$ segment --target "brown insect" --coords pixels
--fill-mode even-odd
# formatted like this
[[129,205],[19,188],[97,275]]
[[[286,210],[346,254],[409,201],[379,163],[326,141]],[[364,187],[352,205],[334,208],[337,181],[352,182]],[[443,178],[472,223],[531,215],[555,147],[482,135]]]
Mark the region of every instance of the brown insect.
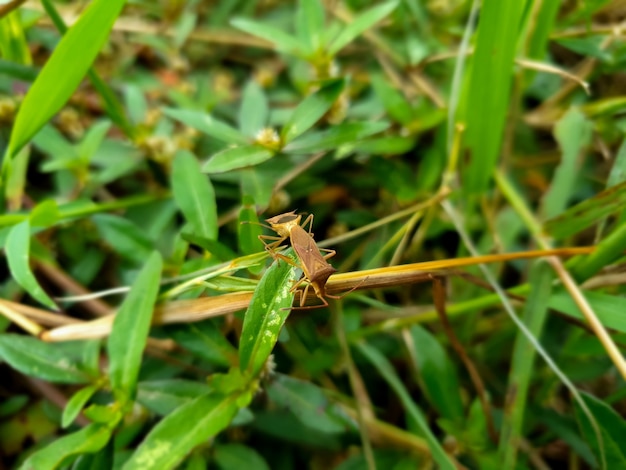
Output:
[[[313,237],[312,229],[313,214],[309,215],[301,225],[300,223],[302,216],[293,211],[287,213],[281,214],[266,220],[270,228],[276,232],[279,236],[268,236],[262,235],[258,238],[264,243],[265,249],[269,251],[274,259],[281,259],[293,265],[295,264],[291,259],[275,251],[285,240],[290,239],[292,248],[300,260],[300,264],[296,266],[302,269],[304,276],[292,287],[291,291],[295,291],[302,283],[307,283],[300,297],[300,305],[292,309],[308,309],[321,308],[329,305],[326,298],[338,299],[342,297],[329,294],[324,290],[328,278],[337,271],[326,260],[335,255],[337,251],[318,248]],[[312,285],[316,295],[323,303],[319,305],[304,306],[308,291]],[[309,230],[304,229],[308,224]],[[273,240],[267,244],[266,240]],[[324,256],[321,251],[325,252]]]

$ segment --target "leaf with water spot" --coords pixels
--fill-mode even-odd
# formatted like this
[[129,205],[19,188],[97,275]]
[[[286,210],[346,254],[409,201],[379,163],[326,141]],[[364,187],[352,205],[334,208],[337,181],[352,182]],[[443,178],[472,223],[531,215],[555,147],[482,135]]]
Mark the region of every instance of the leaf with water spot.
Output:
[[[242,371],[254,376],[261,370],[277,341],[279,333],[289,314],[294,295],[290,290],[300,275],[300,270],[284,261],[275,261],[266,272],[256,288],[248,309],[245,314],[239,349],[240,367]],[[288,249],[286,253],[291,256],[292,250]]]

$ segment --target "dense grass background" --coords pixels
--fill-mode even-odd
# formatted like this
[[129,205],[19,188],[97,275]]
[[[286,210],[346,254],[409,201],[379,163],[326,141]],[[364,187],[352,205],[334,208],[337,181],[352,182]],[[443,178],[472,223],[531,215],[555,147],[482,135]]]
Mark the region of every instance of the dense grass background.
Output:
[[[452,468],[626,468],[626,377],[623,255],[626,245],[625,47],[619,26],[626,16],[623,2],[498,1],[339,0],[265,1],[125,1],[55,2],[44,0],[0,7],[0,113],[2,145],[0,240],[4,250],[0,305],[0,467],[29,469]],[[293,210],[315,216],[312,231],[320,246],[338,251],[330,261],[339,272],[325,286],[332,294],[358,289],[323,309],[289,310],[301,272],[294,252],[284,252],[294,263],[272,261],[257,236],[271,232],[251,222]]]

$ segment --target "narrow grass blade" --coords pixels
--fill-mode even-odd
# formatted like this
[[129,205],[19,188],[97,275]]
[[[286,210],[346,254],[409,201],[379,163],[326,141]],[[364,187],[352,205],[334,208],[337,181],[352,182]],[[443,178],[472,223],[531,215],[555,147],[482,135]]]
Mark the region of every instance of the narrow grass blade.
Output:
[[311,128],[330,108],[344,88],[346,83],[344,79],[334,79],[325,82],[319,90],[305,98],[302,102],[295,110],[283,127],[281,133],[281,137],[284,144],[287,144]]
[[194,235],[203,237],[212,240],[216,240],[218,231],[217,214],[217,208],[214,189],[208,177],[202,174],[198,163],[194,155],[187,151],[179,151],[174,158],[171,181],[174,198],[190,225]]
[[44,342],[35,338],[22,335],[10,334],[1,334],[0,339],[0,358],[12,367],[26,375],[55,383],[76,384],[89,383],[92,379],[86,371],[81,368],[79,362],[66,351],[54,344]]
[[[532,380],[533,366],[536,354],[527,338],[520,329],[516,336],[511,368],[509,376],[507,397],[499,443],[499,458],[505,468],[514,468],[521,435],[529,386]],[[531,282],[531,290],[524,308],[522,320],[534,337],[540,337],[547,314],[548,301],[554,276],[553,271],[547,263],[541,261],[534,263],[529,275]]]
[[554,238],[558,240],[571,236],[593,225],[613,213],[624,210],[626,206],[626,181],[604,190],[594,196],[579,203],[557,216],[546,221],[544,225],[544,230]]
[[566,266],[571,269],[572,276],[580,282],[588,279],[599,272],[600,270],[623,257],[626,246],[626,221],[624,221],[598,244],[596,250],[592,253],[586,256],[579,256],[569,261]]
[[471,69],[471,76],[469,85],[465,120],[467,127],[465,144],[467,153],[467,163],[463,170],[464,190],[471,193],[480,193],[485,189],[495,169],[500,149],[509,102],[513,68],[518,36],[525,5],[525,1],[504,2],[497,0],[485,0],[482,5],[474,58]]
[[267,270],[258,284],[244,318],[239,349],[240,369],[251,376],[256,376],[262,369],[277,342],[279,333],[290,312],[295,293],[289,291],[293,285],[298,279],[300,270],[284,261],[275,261]]
[[239,131],[231,126],[216,119],[204,112],[198,111],[170,108],[166,108],[162,110],[166,116],[170,117],[221,141],[233,144],[245,145],[249,143],[249,139]]
[[274,156],[273,152],[259,145],[247,145],[228,148],[212,156],[202,167],[202,171],[206,173],[220,173],[257,165],[270,159]]
[[373,26],[392,12],[397,6],[399,2],[395,0],[375,6],[363,13],[357,16],[347,25],[343,28],[337,38],[333,41],[328,49],[328,54],[332,57],[335,55],[355,38]]
[[153,243],[146,234],[139,227],[129,220],[117,215],[101,213],[93,216],[92,219],[102,239],[124,258],[131,260],[137,263],[143,263],[150,254],[154,248]]
[[579,175],[581,153],[589,143],[591,138],[592,124],[578,108],[571,108],[557,123],[555,129],[555,136],[562,152],[561,162],[554,175],[550,188],[543,198],[543,210],[546,217],[554,217],[562,213],[573,195]]
[[7,153],[9,158],[13,157],[35,134],[66,102],[82,80],[106,40],[115,21],[125,3],[125,0],[94,0],[87,7],[79,19],[62,38],[52,55],[41,71],[25,98],[17,115],[9,143]]
[[108,339],[107,347],[109,358],[109,371],[112,388],[124,399],[130,399],[134,397],[137,379],[142,360],[142,355],[147,339],[152,314],[157,296],[162,267],[161,255],[157,252],[153,252],[146,262],[134,283],[128,295],[122,304],[114,320],[111,333]]
[[183,405],[167,416],[153,428],[122,468],[124,470],[166,470],[174,468],[182,461],[185,456],[197,446],[207,442],[211,438],[227,427],[235,415],[238,409],[236,393],[228,396],[216,395],[203,395]]
[[33,454],[24,462],[20,468],[22,470],[50,470],[57,469],[66,458],[80,454],[97,452],[105,446],[111,437],[111,430],[108,426],[97,423],[94,423],[76,432],[58,439]]
[[361,341],[355,345],[358,350],[377,370],[397,395],[401,402],[405,410],[417,424],[422,436],[426,439],[433,457],[440,469],[453,470],[457,467],[447,454],[432,432],[422,412],[412,399],[408,391],[400,379],[387,359],[375,348]]
[[7,258],[10,272],[16,282],[30,294],[35,299],[50,309],[57,310],[57,306],[41,287],[32,272],[29,263],[30,241],[30,221],[27,219],[11,228],[6,240],[5,247],[5,251]]

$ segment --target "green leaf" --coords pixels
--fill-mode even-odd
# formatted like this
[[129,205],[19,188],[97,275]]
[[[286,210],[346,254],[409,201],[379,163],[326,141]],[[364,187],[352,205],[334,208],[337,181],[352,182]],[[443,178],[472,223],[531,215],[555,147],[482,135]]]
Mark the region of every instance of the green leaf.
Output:
[[237,349],[232,345],[211,319],[203,322],[185,325],[173,326],[168,329],[173,339],[182,347],[193,353],[197,357],[217,366],[227,367],[236,365],[238,361]]
[[122,468],[124,470],[167,470],[173,468],[192,450],[197,446],[203,444],[228,426],[238,410],[237,402],[238,396],[234,394],[224,396],[212,394],[198,397],[177,409],[162,420],[153,428]]
[[[576,416],[586,441],[589,445],[597,458],[598,462],[605,462],[607,469],[626,468],[626,451],[624,448],[624,436],[626,436],[626,421],[613,409],[601,400],[586,393],[581,392],[585,402],[589,408],[597,422],[601,436],[601,443],[603,452],[600,451],[596,429],[592,426],[590,421],[577,402],[575,402],[576,408]],[[604,458],[600,458],[603,453]]]
[[134,396],[137,378],[141,364],[143,351],[146,343],[154,306],[157,296],[162,267],[161,255],[157,252],[153,252],[142,269],[121,306],[115,317],[107,345],[109,360],[109,372],[112,388],[128,400]]
[[20,468],[22,470],[52,470],[57,468],[66,458],[80,454],[97,452],[105,446],[111,437],[111,430],[108,426],[97,423],[88,426],[76,432],[63,437],[56,440],[42,449],[38,450],[25,461]]
[[10,272],[16,282],[30,294],[35,299],[50,309],[57,310],[57,307],[53,300],[47,295],[38,283],[31,270],[29,263],[30,241],[30,224],[29,220],[25,220],[11,228],[7,237],[5,245],[5,253],[7,257]]
[[173,119],[177,120],[214,138],[227,143],[234,144],[244,145],[249,143],[249,139],[236,129],[224,123],[201,111],[185,110],[166,108],[163,111],[165,115]]
[[474,56],[472,60],[464,119],[467,127],[464,137],[465,149],[461,152],[465,157],[466,164],[463,169],[464,192],[479,193],[485,189],[493,174],[500,150],[509,104],[514,62],[521,22],[524,13],[526,1],[504,2],[496,0],[489,0],[482,4]]
[[389,116],[401,124],[406,126],[414,120],[414,112],[406,97],[397,90],[393,88],[387,79],[381,74],[372,74],[371,81],[374,90],[381,100]]
[[202,171],[206,173],[219,173],[247,167],[259,164],[273,157],[273,152],[259,145],[247,145],[228,148],[212,156],[203,166]]
[[[290,290],[292,286],[299,278],[299,269],[283,261],[277,261],[272,264],[265,273],[256,288],[244,318],[239,348],[240,368],[251,376],[256,376],[264,366],[278,339],[279,333],[290,312],[294,294]],[[290,249],[285,252],[291,257],[292,250]]]
[[267,98],[263,90],[256,81],[252,80],[246,86],[243,91],[242,100],[238,117],[239,127],[243,133],[250,138],[254,139],[258,132],[265,128],[269,114],[269,110]]
[[349,420],[341,416],[339,409],[332,404],[321,389],[312,383],[295,379],[285,375],[279,375],[271,383],[267,390],[268,396],[275,404],[292,412],[301,423],[307,427],[314,429],[323,433],[342,433],[350,429]]
[[361,34],[369,29],[392,12],[397,6],[399,2],[395,0],[374,7],[359,15],[352,19],[350,23],[343,28],[337,38],[333,41],[328,49],[328,53],[332,58],[342,49],[354,39]]
[[563,212],[572,196],[576,187],[581,161],[581,153],[590,142],[592,134],[592,124],[578,108],[572,107],[558,122],[555,127],[555,137],[562,152],[561,162],[556,171],[549,189],[543,197],[543,209],[546,217],[554,217]]
[[146,233],[129,220],[112,214],[96,214],[92,218],[100,234],[101,239],[111,246],[115,251],[125,258],[133,261],[137,263],[143,263],[150,254],[154,248],[152,240],[149,239]]
[[294,111],[283,127],[281,133],[281,138],[284,144],[288,143],[311,128],[330,108],[339,96],[344,88],[346,83],[344,79],[333,79],[324,83],[320,89],[303,100]]
[[307,45],[307,55],[311,57],[317,52],[322,49],[323,38],[325,33],[325,23],[324,18],[325,14],[324,7],[319,0],[299,0],[296,18],[296,27],[298,38],[302,43]]
[[102,143],[111,127],[111,123],[108,121],[101,121],[91,126],[78,147],[78,152],[81,158],[86,161],[90,161],[91,158],[96,152]]
[[[562,239],[575,234],[591,226],[611,214],[623,210],[626,205],[626,181],[615,186],[610,187],[590,198],[570,208],[556,217],[546,221],[544,225],[544,230],[556,239]],[[570,176],[574,181],[577,178],[571,173]]]
[[254,36],[259,37],[273,44],[278,51],[296,55],[302,55],[306,49],[306,45],[293,36],[278,28],[262,23],[242,18],[235,18],[229,22],[234,27]]
[[199,164],[194,156],[189,151],[179,151],[174,158],[171,182],[175,201],[185,216],[186,220],[190,223],[194,235],[216,240],[218,232],[217,208],[214,189],[209,179],[201,173]]
[[215,462],[221,470],[238,470],[243,469],[266,470],[270,470],[270,467],[261,455],[253,449],[242,444],[232,443],[234,444],[220,444],[215,446],[213,453]]
[[95,385],[89,386],[79,390],[69,399],[63,411],[61,422],[62,427],[66,428],[73,422],[89,400],[93,395],[93,394],[99,390],[99,387]]
[[262,234],[262,229],[259,223],[255,205],[252,199],[248,196],[244,196],[242,206],[239,213],[238,236],[239,246],[239,250],[245,255],[256,253],[260,251],[262,247],[262,245],[258,237]]
[[153,412],[159,415],[164,416],[168,415],[178,408],[198,397],[202,395],[206,395],[212,391],[211,387],[205,383],[192,381],[183,379],[165,379],[163,380],[144,381],[138,383],[137,392],[137,401],[144,406]]
[[46,343],[38,339],[26,336],[13,334],[1,334],[0,339],[0,357],[12,367],[26,375],[56,383],[79,384],[90,382],[91,378],[80,366],[79,361],[67,350],[57,343]]
[[343,123],[335,126],[325,131],[317,132],[313,131],[295,140],[285,147],[285,152],[314,152],[324,150],[333,149],[345,144],[352,144],[359,140],[380,132],[388,128],[389,124],[385,122],[356,122],[354,123]]
[[9,158],[13,157],[66,102],[82,80],[105,42],[114,23],[125,3],[125,0],[94,0],[87,7],[79,19],[62,38],[25,97],[17,115],[9,143],[7,153]]
[[460,393],[460,387],[458,378],[455,368],[438,340],[426,330],[418,325],[414,325],[409,329],[415,351],[410,356],[415,359],[420,381],[429,400],[440,415],[457,424],[460,430],[464,417],[464,411]]
[[[615,295],[611,295],[599,292],[585,291],[584,296],[591,306],[602,324],[607,328],[613,329],[626,334],[626,317],[624,314],[624,301],[623,297]],[[548,304],[550,308],[554,309],[573,317],[585,321],[586,320],[576,303],[568,292],[561,288],[551,295]]]
[[452,470],[456,468],[435,436],[432,432],[421,410],[414,401],[403,383],[397,375],[389,361],[375,348],[362,342],[355,345],[359,352],[372,364],[393,390],[398,397],[409,417],[415,421],[419,428],[421,435],[425,437],[433,457],[439,468],[447,470]]

